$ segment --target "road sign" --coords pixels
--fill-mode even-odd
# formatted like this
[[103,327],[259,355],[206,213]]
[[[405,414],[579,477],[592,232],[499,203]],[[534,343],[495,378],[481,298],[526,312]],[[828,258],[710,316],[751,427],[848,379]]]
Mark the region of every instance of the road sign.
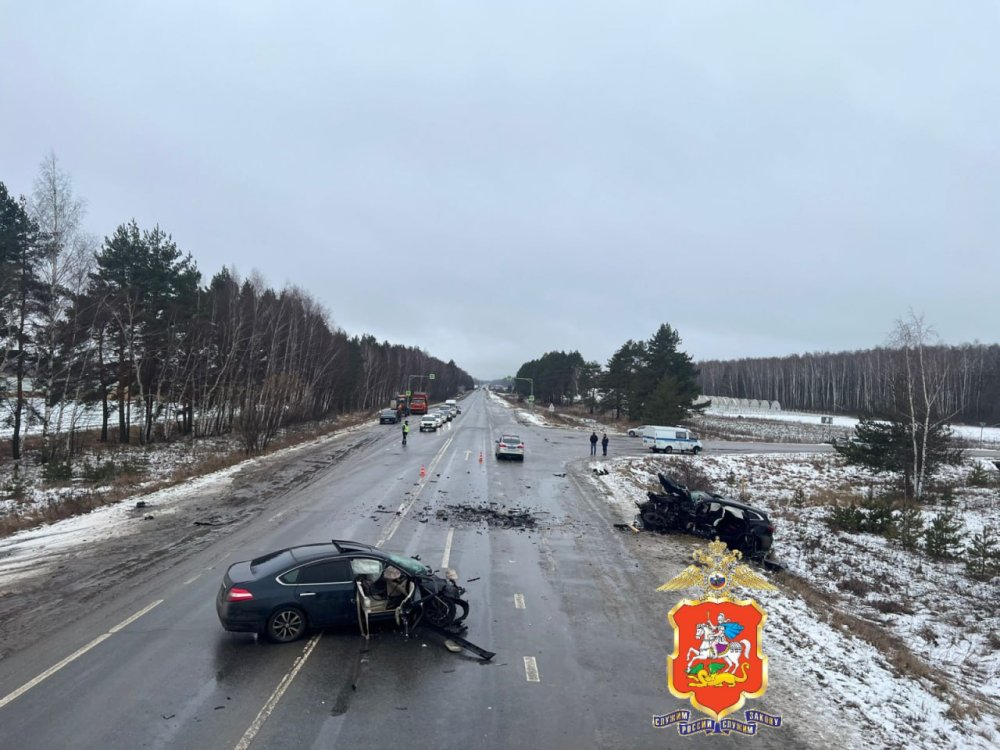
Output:
[[408,398],[412,395],[412,391],[410,390],[406,390],[405,393],[406,397]]
[[435,375],[436,374],[432,373],[428,375],[429,380],[435,380]]
[[529,403],[533,403],[535,399],[536,398],[532,395],[529,395],[527,399]]

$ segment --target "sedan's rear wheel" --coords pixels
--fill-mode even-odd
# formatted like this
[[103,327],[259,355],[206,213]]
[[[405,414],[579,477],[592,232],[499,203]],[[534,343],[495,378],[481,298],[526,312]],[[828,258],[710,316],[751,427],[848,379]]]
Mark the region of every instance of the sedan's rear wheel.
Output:
[[296,607],[285,607],[274,612],[268,619],[266,627],[266,635],[270,640],[280,643],[287,643],[299,639],[306,631],[306,621],[304,613]]

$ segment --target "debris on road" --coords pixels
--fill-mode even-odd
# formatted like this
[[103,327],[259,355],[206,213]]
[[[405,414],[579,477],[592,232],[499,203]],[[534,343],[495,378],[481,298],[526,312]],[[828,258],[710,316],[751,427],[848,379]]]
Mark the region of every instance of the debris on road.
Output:
[[456,522],[474,522],[483,521],[489,526],[504,528],[515,528],[519,529],[536,528],[537,520],[531,510],[515,507],[511,508],[493,503],[486,505],[475,506],[466,504],[445,506],[437,511],[436,516],[438,520]]

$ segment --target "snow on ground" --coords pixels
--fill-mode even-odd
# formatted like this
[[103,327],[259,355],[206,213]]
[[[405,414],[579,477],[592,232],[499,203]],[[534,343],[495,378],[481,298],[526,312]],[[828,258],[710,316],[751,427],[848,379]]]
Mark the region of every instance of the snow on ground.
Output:
[[[647,490],[658,490],[656,471],[668,473],[681,462],[694,461],[711,479],[717,492],[743,498],[768,512],[776,526],[775,551],[792,575],[807,582],[832,607],[901,639],[913,654],[944,676],[955,692],[946,696],[939,687],[896,666],[889,655],[878,650],[877,639],[858,637],[827,611],[814,611],[795,591],[763,592],[758,597],[768,613],[768,647],[774,670],[783,662],[815,682],[817,699],[830,700],[863,729],[859,747],[994,747],[1000,722],[1000,618],[995,608],[1000,580],[980,584],[966,577],[961,562],[934,562],[921,553],[902,550],[895,542],[870,534],[849,534],[832,531],[824,521],[830,502],[861,499],[867,489],[881,484],[861,470],[844,466],[835,454],[702,455],[696,458],[642,456],[593,461],[590,469],[608,469],[607,475],[592,471],[591,477],[624,523],[633,520]],[[970,466],[950,469],[939,481],[952,484],[965,535],[1000,523],[1000,497],[996,491],[964,487]],[[964,697],[982,712],[978,717],[958,718]],[[931,505],[922,512],[928,520],[940,507]],[[663,544],[675,543],[676,537],[664,535]]]
[[[789,422],[800,424],[822,425],[821,419],[824,415],[813,413],[786,411],[768,411],[730,407],[719,407],[711,406],[705,412],[705,416],[718,416],[768,422]],[[955,437],[976,445],[982,440],[983,446],[994,446],[1000,443],[1000,426],[994,425],[981,427],[977,425],[954,424],[950,426]],[[833,421],[829,427],[840,429],[829,429],[832,435],[837,436],[855,428],[859,420],[853,417],[825,415]]]
[[[76,548],[80,549],[103,539],[130,535],[136,527],[136,519],[152,512],[162,516],[176,512],[183,502],[223,488],[229,484],[234,476],[249,465],[273,458],[283,458],[324,443],[339,439],[367,425],[359,425],[276,451],[261,458],[252,458],[220,470],[184,481],[175,485],[144,494],[140,488],[130,499],[98,508],[90,512],[0,538],[0,579],[6,585],[26,575],[37,575],[44,571],[39,567],[48,553]],[[157,463],[167,467],[171,465],[169,454],[157,454]],[[135,505],[140,501],[146,504],[140,508]]]

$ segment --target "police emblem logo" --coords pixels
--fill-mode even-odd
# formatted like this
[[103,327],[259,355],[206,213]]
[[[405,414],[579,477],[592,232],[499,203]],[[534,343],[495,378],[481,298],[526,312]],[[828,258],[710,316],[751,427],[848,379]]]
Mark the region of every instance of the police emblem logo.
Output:
[[[763,652],[763,631],[766,615],[764,609],[752,599],[735,599],[730,592],[733,587],[774,591],[776,587],[760,574],[741,562],[740,551],[729,551],[724,543],[717,539],[692,553],[695,563],[656,590],[665,591],[698,588],[701,594],[698,599],[683,599],[672,608],[668,617],[674,636],[674,649],[667,659],[667,681],[670,692],[676,697],[689,700],[692,706],[710,718],[701,722],[685,723],[687,712],[676,712],[670,717],[654,717],[654,726],[662,727],[677,723],[681,735],[699,731],[724,732],[734,730],[747,734],[756,734],[754,724],[724,718],[742,707],[747,698],[758,698],[766,692],[768,680],[768,658]],[[756,716],[767,717],[762,723],[780,727],[780,717],[771,717],[761,712],[751,712]]]

